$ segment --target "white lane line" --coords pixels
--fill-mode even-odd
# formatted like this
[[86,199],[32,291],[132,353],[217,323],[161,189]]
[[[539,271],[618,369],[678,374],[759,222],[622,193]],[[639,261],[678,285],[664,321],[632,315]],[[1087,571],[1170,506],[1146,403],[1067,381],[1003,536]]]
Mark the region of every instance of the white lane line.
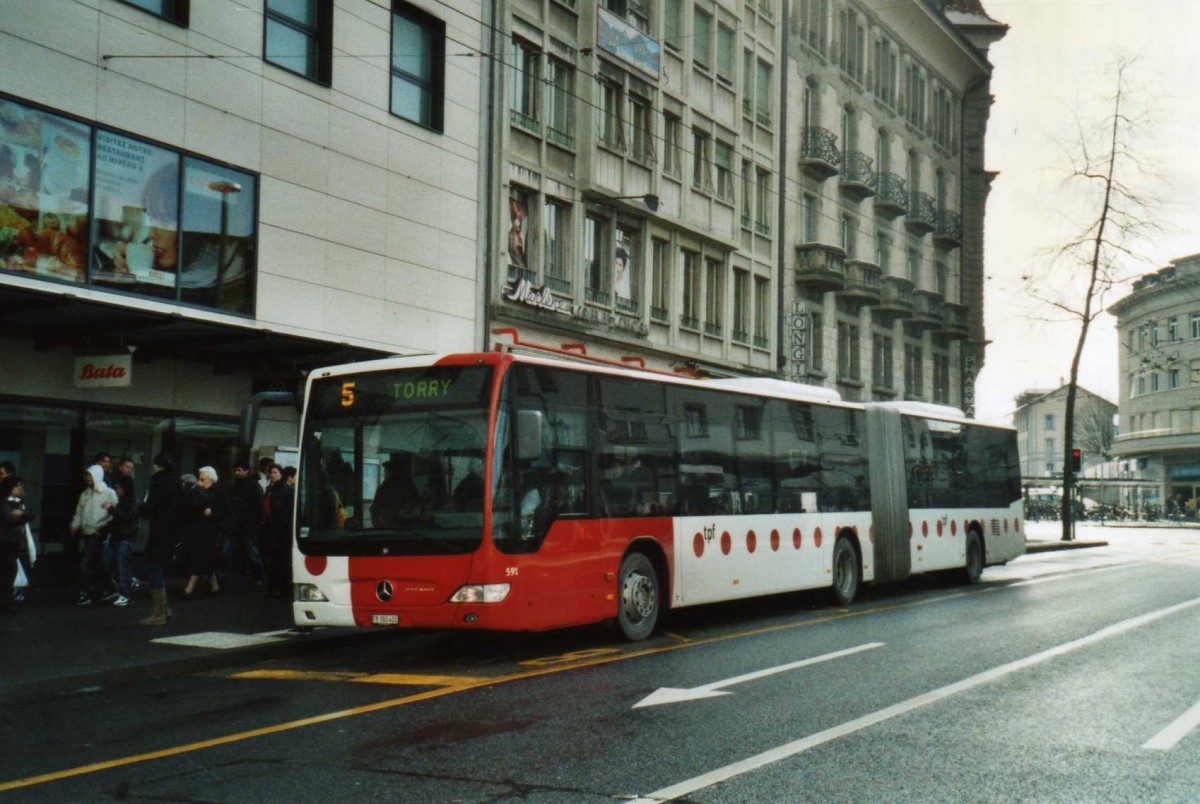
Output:
[[738,776],[799,754],[813,748],[878,724],[1060,656],[1079,650],[1199,605],[1200,597],[1120,622],[1086,636],[991,669],[954,683],[748,758],[649,794],[635,800],[635,804],[650,804],[679,798]]
[[1200,724],[1200,703],[1199,701],[1173,722],[1148,741],[1142,745],[1142,749],[1165,751],[1170,750]]

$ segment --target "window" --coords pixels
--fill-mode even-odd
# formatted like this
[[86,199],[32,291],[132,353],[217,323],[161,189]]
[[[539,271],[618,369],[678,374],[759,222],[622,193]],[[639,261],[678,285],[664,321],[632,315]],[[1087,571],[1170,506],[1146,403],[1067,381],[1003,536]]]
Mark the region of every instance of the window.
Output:
[[189,23],[189,0],[122,0],[125,4],[136,7],[182,27],[187,27]]
[[716,181],[715,192],[718,197],[732,201],[733,197],[732,170],[733,148],[729,144],[716,140],[714,151],[714,162],[716,169]]
[[716,39],[716,76],[726,84],[732,84],[734,52],[734,31],[724,25],[718,25]]
[[663,169],[664,173],[677,178],[681,177],[682,165],[681,143],[682,133],[682,122],[679,117],[668,112],[664,112]]
[[764,125],[770,125],[772,121],[771,82],[771,65],[759,59],[756,63],[755,97],[756,121]]
[[586,299],[591,302],[603,304],[607,304],[609,300],[607,280],[608,275],[603,269],[604,264],[603,249],[603,221],[589,215],[585,221],[584,247],[583,251],[585,264],[586,288]]
[[894,105],[896,98],[898,71],[898,58],[896,46],[886,38],[880,37],[875,41],[874,52],[874,93],[879,100],[889,106]]
[[623,101],[623,87],[612,81],[606,80],[600,80],[601,95],[600,136],[601,143],[610,148],[621,150],[625,148]]
[[705,333],[709,335],[718,336],[722,334],[723,312],[724,268],[723,263],[715,260],[705,260]]
[[771,212],[770,199],[770,172],[762,168],[756,168],[756,177],[755,222],[757,233],[765,235],[770,234],[770,216]]
[[681,326],[697,330],[699,324],[698,316],[699,312],[698,308],[700,296],[700,290],[699,255],[688,251],[683,251],[683,289]]
[[753,207],[755,199],[754,189],[755,185],[755,173],[752,161],[743,159],[741,178],[741,224],[743,228],[750,228],[753,218]]
[[894,380],[893,373],[893,340],[891,336],[882,334],[874,334],[873,338],[872,353],[872,384],[877,389],[892,389]]
[[693,168],[692,183],[695,188],[712,190],[712,176],[710,150],[710,138],[708,134],[697,129],[693,129]]
[[769,280],[761,277],[754,277],[754,346],[761,348],[769,348],[768,333],[771,305]]
[[1044,451],[1043,454],[1047,456],[1049,460],[1046,462],[1052,467],[1055,462],[1054,456],[1056,455],[1056,440],[1053,438],[1045,438],[1043,447]]
[[649,32],[649,22],[647,8],[647,0],[602,0],[601,6],[631,24],[636,28],[644,33]]
[[1159,336],[1159,332],[1157,322],[1153,322],[1149,328],[1151,346],[1158,346],[1160,341]]
[[905,383],[907,396],[911,398],[918,398],[924,395],[923,378],[923,348],[913,344],[905,344]]
[[1159,372],[1155,372],[1150,375],[1150,388],[1151,392],[1158,392],[1160,388]]
[[651,307],[650,314],[651,319],[660,322],[667,322],[669,313],[669,283],[671,270],[670,253],[670,245],[665,241],[654,239],[652,243]]
[[632,154],[633,158],[647,162],[655,162],[655,149],[652,126],[652,111],[650,101],[642,97],[630,94],[630,102],[633,130]]
[[805,193],[802,198],[801,221],[801,230],[800,234],[802,243],[813,243],[818,242],[818,225],[819,203],[816,194]]
[[664,0],[663,11],[663,43],[675,51],[680,50],[681,5],[683,0]]
[[1191,335],[1192,339],[1200,339],[1200,313],[1193,313],[1191,316]]
[[908,122],[924,132],[927,122],[927,80],[924,70],[915,63],[910,63],[906,66],[905,73],[906,79],[905,114]]
[[1179,325],[1178,318],[1174,317],[1168,320],[1168,341],[1173,343],[1179,341]]
[[762,437],[762,429],[763,407],[756,405],[747,405],[737,404],[734,410],[735,415],[734,430],[735,439],[744,440],[754,440]]
[[953,95],[948,88],[938,85],[934,91],[933,104],[933,134],[935,142],[948,150],[953,146],[954,130],[953,120],[955,103]]
[[707,70],[711,64],[711,52],[712,16],[696,6],[693,11],[693,60],[697,66]]
[[940,404],[949,404],[950,396],[949,357],[943,354],[933,354],[933,402]]
[[684,408],[687,436],[692,437],[704,437],[708,436],[708,426],[704,405],[685,405]]
[[391,113],[436,131],[443,129],[443,104],[445,33],[445,23],[423,11],[398,0],[394,0],[392,18],[391,93]]
[[640,241],[639,232],[627,225],[619,224],[614,228],[613,271],[613,287],[616,309],[621,312],[630,313],[637,313],[640,308],[639,301],[641,297],[640,264],[641,251],[639,245]]
[[574,126],[571,101],[573,93],[574,72],[572,68],[551,58],[548,63],[546,98],[547,135],[550,141],[568,148],[574,148],[573,130]]
[[744,270],[738,269],[734,271],[733,292],[733,326],[732,337],[735,342],[749,343],[749,334],[750,274]]
[[1146,378],[1144,375],[1137,378],[1137,395],[1144,395],[1146,392]]
[[1168,389],[1175,389],[1179,388],[1180,372],[1178,369],[1168,369]]
[[537,87],[539,79],[539,54],[534,46],[520,39],[513,37],[510,58],[510,98],[511,120],[513,124],[540,133],[540,126],[537,116]]
[[844,255],[847,260],[852,260],[857,258],[857,231],[856,222],[851,215],[843,215],[840,220],[841,245]]
[[829,0],[800,0],[800,18],[799,23],[802,41],[823,55],[826,51],[828,40],[829,12]]
[[1043,426],[1043,430],[1048,431],[1055,431],[1055,414],[1049,413],[1044,415]]
[[838,336],[838,381],[857,381],[861,379],[861,371],[859,350],[860,346],[860,332],[858,326],[844,321],[839,321],[837,326]]
[[920,248],[910,246],[907,253],[907,276],[910,281],[919,286],[920,280],[922,260]]
[[839,16],[840,30],[840,66],[847,75],[858,81],[862,82],[865,66],[866,29],[855,10],[848,6],[843,8]]
[[889,272],[890,260],[890,236],[885,232],[881,231],[876,234],[876,264],[880,267],[882,275],[887,276]]
[[529,255],[534,252],[529,240],[532,231],[530,217],[535,211],[531,204],[537,200],[534,192],[513,184],[509,190],[509,202],[510,228],[508,234],[508,250],[509,264],[519,271],[510,271],[510,276],[517,277],[522,276],[532,282],[536,280],[536,274],[530,270]]
[[567,265],[567,242],[570,229],[568,223],[569,205],[547,198],[543,208],[543,243],[544,247],[543,266],[544,281],[553,291],[564,294],[570,294],[571,288]]
[[332,38],[333,0],[267,0],[264,19],[264,57],[266,61],[289,71],[326,85],[332,81]]

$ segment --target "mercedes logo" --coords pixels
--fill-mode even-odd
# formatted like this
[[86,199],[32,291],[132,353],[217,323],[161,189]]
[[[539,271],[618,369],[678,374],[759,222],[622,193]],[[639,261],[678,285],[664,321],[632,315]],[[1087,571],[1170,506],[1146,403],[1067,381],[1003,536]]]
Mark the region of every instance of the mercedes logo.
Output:
[[378,583],[375,590],[378,599],[383,602],[387,602],[391,600],[394,591],[391,583],[387,580],[383,580]]

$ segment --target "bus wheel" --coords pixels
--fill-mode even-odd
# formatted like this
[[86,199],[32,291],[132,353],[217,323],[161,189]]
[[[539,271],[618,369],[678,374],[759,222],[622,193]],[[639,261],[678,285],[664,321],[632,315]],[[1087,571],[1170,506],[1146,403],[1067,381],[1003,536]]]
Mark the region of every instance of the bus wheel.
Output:
[[834,544],[832,563],[833,576],[832,593],[836,603],[843,606],[851,604],[856,596],[861,578],[861,573],[857,553],[850,539],[844,536],[839,536]]
[[651,562],[642,552],[632,552],[624,559],[620,568],[619,584],[620,596],[618,611],[618,624],[623,635],[630,641],[641,641],[648,637],[657,625],[660,609],[660,598],[658,577]]
[[976,530],[971,530],[967,533],[965,564],[961,577],[966,584],[975,584],[980,578],[984,564],[984,552],[981,538]]

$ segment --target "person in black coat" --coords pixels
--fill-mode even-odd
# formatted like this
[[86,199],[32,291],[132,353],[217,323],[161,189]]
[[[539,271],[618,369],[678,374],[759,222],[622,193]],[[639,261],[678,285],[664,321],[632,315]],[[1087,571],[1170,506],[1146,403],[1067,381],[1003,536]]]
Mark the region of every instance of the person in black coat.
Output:
[[268,488],[264,503],[263,541],[265,546],[269,593],[273,596],[292,596],[292,522],[294,503],[294,487],[285,480],[279,467],[273,466],[270,471],[271,484]]
[[216,560],[222,533],[227,532],[235,522],[228,498],[215,487],[218,477],[214,468],[207,466],[197,470],[197,483],[185,492],[182,500],[180,519],[189,578],[183,593],[185,597],[191,597],[200,578],[208,578],[211,593],[215,595],[220,591],[216,568]]
[[165,573],[167,565],[172,561],[178,539],[178,511],[182,490],[179,477],[174,473],[172,456],[164,452],[153,457],[155,471],[150,480],[146,498],[139,509],[140,516],[149,521],[149,536],[145,546],[150,592],[154,610],[152,615],[140,621],[143,625],[165,625],[170,614],[166,601],[165,584]]
[[33,515],[26,512],[22,498],[21,478],[14,474],[6,474],[0,481],[0,613],[8,613],[13,611],[13,585],[17,571],[17,557],[20,546],[25,540],[25,525],[32,520]]
[[236,568],[246,570],[256,584],[261,583],[264,575],[262,561],[255,543],[256,536],[263,519],[263,502],[264,492],[255,475],[251,473],[249,463],[243,460],[235,463],[234,471],[235,477],[229,495],[230,500],[237,523],[232,536],[228,541],[227,566],[231,572]]

